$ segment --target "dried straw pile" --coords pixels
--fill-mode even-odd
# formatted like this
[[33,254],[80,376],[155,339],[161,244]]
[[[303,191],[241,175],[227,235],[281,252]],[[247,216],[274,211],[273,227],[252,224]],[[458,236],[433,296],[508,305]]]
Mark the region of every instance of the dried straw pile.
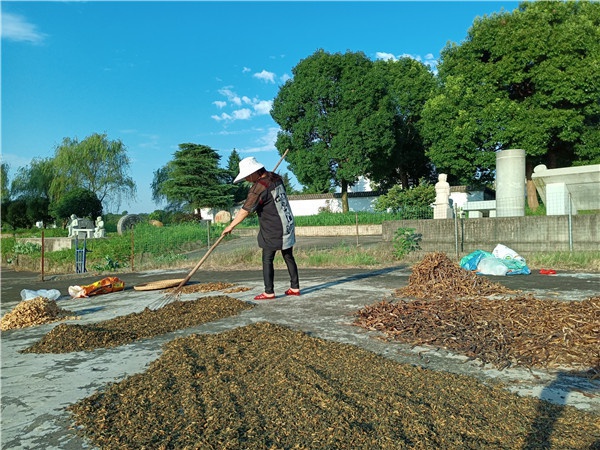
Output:
[[382,332],[387,338],[415,345],[426,345],[453,350],[501,369],[516,365],[528,367],[565,368],[588,371],[591,376],[600,376],[600,297],[571,302],[552,300],[542,300],[522,295],[512,298],[491,299],[486,296],[513,292],[501,286],[462,269],[441,253],[427,254],[420,264],[415,266],[407,287],[397,290],[395,296],[417,296],[416,300],[401,299],[395,302],[383,301],[358,311],[355,325]]
[[461,297],[483,295],[487,296],[496,294],[515,293],[515,292],[497,283],[493,283],[486,278],[464,269],[448,258],[446,254],[441,252],[425,254],[422,261],[413,267],[409,280],[408,286],[396,290],[396,296],[402,296],[432,299],[453,296]]
[[22,351],[22,353],[65,353],[69,352],[114,347],[133,342],[140,339],[147,338],[190,327],[238,314],[244,310],[253,309],[252,305],[227,296],[210,296],[191,301],[174,301],[157,310],[151,310],[147,308],[140,312],[117,317],[109,320],[88,325],[72,324],[61,324],[57,326],[36,343]]
[[351,345],[326,341],[273,324],[257,323],[218,334],[196,335],[174,340],[166,345],[162,354],[144,373],[133,375],[68,407],[78,431],[96,447],[107,449],[348,449],[357,450],[440,449],[584,449],[597,448],[600,425],[597,417],[580,411],[530,398],[522,398],[499,387],[487,386],[470,377],[404,365]]
[[553,300],[540,300],[526,295],[512,299],[491,300],[486,298],[457,299],[447,298],[429,300],[399,301],[395,303],[383,302],[360,309],[355,324],[370,330],[380,331],[389,338],[413,345],[427,345],[449,349],[494,365],[500,369],[516,365],[530,367],[589,369],[600,377],[600,297],[592,298],[579,302],[564,302]]
[[14,309],[3,316],[0,321],[0,330],[4,331],[22,328],[64,320],[75,319],[74,314],[70,311],[62,309],[58,307],[56,301],[40,296],[29,300],[23,301],[16,305]]
[[[222,290],[233,287],[235,285],[231,283],[219,282],[212,283],[204,283],[188,285],[183,286],[178,292],[182,294],[201,293]],[[177,287],[173,288],[167,289],[164,291],[168,293],[176,291]]]

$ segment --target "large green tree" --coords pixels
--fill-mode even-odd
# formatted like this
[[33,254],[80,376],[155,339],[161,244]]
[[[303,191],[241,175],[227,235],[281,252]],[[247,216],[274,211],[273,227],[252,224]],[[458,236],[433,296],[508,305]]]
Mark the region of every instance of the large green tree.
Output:
[[116,210],[119,210],[122,200],[135,198],[136,190],[135,182],[129,175],[130,160],[125,146],[120,140],[109,140],[106,134],[95,133],[82,140],[67,138],[55,149],[55,155],[53,161],[56,173],[51,186],[51,194],[54,200],[58,200],[64,195],[75,188],[82,188],[94,192],[98,198],[108,210],[109,204]]
[[600,3],[581,1],[522,2],[513,12],[503,11],[476,19],[461,45],[450,44],[443,50],[438,68],[442,88],[440,94],[428,101],[423,112],[422,133],[429,147],[427,154],[439,171],[448,172],[450,180],[466,184],[491,181],[494,176],[496,150],[519,148],[526,150],[528,178],[535,166],[542,163],[551,168],[600,162]]
[[51,184],[56,175],[52,158],[34,158],[29,165],[19,168],[11,184],[11,192],[16,197],[40,197],[51,201]]
[[[227,165],[226,182],[228,184],[232,184],[235,178],[239,172],[239,163],[242,159],[236,149],[233,149],[228,159]],[[250,187],[248,183],[243,181],[234,185],[232,190],[233,196],[233,202],[238,203],[245,200],[247,196]]]
[[9,170],[10,168],[8,164],[3,161],[0,165],[0,188],[1,186],[0,195],[0,200],[3,202],[10,200],[10,195]]
[[103,210],[101,202],[94,191],[82,188],[74,188],[65,194],[57,201],[52,203],[51,208],[51,214],[58,220],[62,221],[63,228],[65,228],[69,222],[69,218],[73,214],[79,217],[86,217],[92,220],[101,215]]
[[331,191],[337,186],[341,187],[343,211],[348,211],[347,188],[357,182],[360,176],[374,176],[378,166],[373,162],[392,158],[394,148],[394,106],[385,86],[385,80],[373,71],[373,63],[361,52],[329,53],[319,49],[312,55],[301,61],[292,69],[293,77],[281,87],[274,101],[270,115],[281,128],[276,143],[280,155],[288,148],[287,165],[308,192],[326,193]]
[[397,60],[379,60],[374,62],[374,69],[377,76],[384,79],[395,108],[395,113],[393,126],[395,142],[393,151],[389,159],[380,158],[373,161],[376,167],[373,173],[372,181],[378,183],[381,189],[386,190],[398,184],[406,189],[419,183],[419,179],[430,175],[432,169],[426,156],[424,144],[418,128],[424,106],[427,100],[433,96],[437,85],[434,75],[426,65],[409,57],[404,57]]
[[227,170],[219,168],[220,155],[210,147],[191,143],[179,144],[179,149],[175,152],[174,157],[168,164],[167,172],[169,177],[161,184],[160,191],[169,202],[181,202],[191,209],[226,207],[232,203],[231,185],[226,183],[228,175]]
[[11,183],[10,193],[13,198],[23,200],[26,205],[26,214],[30,223],[35,223],[39,221],[43,221],[45,225],[52,221],[52,216],[49,211],[51,202],[50,187],[55,175],[54,167],[52,159],[48,158],[34,158],[29,165],[19,168]]

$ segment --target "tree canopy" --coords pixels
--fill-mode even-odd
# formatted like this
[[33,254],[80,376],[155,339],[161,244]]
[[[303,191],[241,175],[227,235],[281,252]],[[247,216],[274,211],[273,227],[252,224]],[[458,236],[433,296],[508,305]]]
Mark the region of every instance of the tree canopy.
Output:
[[190,207],[190,209],[227,207],[232,203],[231,185],[226,183],[228,175],[227,170],[219,168],[220,155],[214,150],[208,146],[189,143],[179,144],[179,149],[175,152],[174,157],[167,165],[168,178],[161,183],[160,191],[169,202],[181,202]]
[[105,206],[112,205],[118,210],[124,198],[131,199],[135,197],[136,190],[135,181],[128,175],[130,163],[125,146],[120,140],[109,140],[105,134],[95,133],[81,141],[76,139],[67,138],[56,148],[53,162],[56,173],[51,185],[51,194],[54,200],[58,200],[64,195],[75,188],[82,188],[94,192],[98,198]]
[[238,183],[234,185],[233,182],[237,175],[239,171],[239,163],[242,159],[236,149],[233,149],[228,159],[227,166],[227,173],[225,179],[226,184],[229,184],[233,186],[232,190],[233,196],[233,202],[238,203],[243,201],[246,199],[249,189],[249,184],[245,181]]
[[2,162],[0,165],[0,187],[1,185],[0,195],[1,201],[4,202],[10,199],[10,191],[8,174],[10,166],[6,163]]
[[513,12],[502,11],[475,20],[464,42],[459,45],[449,44],[442,52],[441,62],[438,66],[441,92],[428,101],[423,112],[422,133],[428,146],[427,155],[439,171],[448,173],[451,181],[468,184],[477,181],[484,183],[494,179],[495,151],[521,147],[526,151],[528,178],[535,166],[542,163],[551,168],[600,162],[600,31],[600,3],[579,1],[524,2]]
[[376,168],[373,172],[372,181],[378,183],[381,189],[386,190],[400,183],[404,189],[418,184],[420,178],[429,176],[432,170],[425,153],[425,149],[418,126],[425,103],[434,93],[437,85],[434,75],[426,65],[409,57],[404,57],[397,60],[379,60],[374,63],[375,76],[380,77],[384,80],[395,107],[394,123],[390,124],[394,132],[394,147],[389,159],[380,158],[373,161]]
[[68,223],[68,218],[73,214],[79,217],[87,217],[91,219],[101,215],[103,211],[101,202],[95,193],[90,190],[82,188],[74,188],[65,194],[56,202],[50,206],[52,216],[63,221],[63,227]]
[[319,193],[331,192],[336,185],[341,187],[344,212],[348,210],[347,188],[355,183],[360,176],[374,174],[377,168],[373,161],[391,159],[394,147],[394,134],[391,125],[394,119],[394,106],[385,86],[385,81],[372,70],[373,64],[362,52],[352,52],[331,54],[319,49],[312,55],[301,61],[292,69],[293,77],[281,87],[274,101],[270,115],[281,128],[276,144],[280,154],[289,149],[287,158],[288,166],[308,191]]

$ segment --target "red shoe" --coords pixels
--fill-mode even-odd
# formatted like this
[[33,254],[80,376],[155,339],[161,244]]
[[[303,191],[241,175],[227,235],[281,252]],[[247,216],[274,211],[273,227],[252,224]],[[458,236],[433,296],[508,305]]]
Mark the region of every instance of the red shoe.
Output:
[[275,294],[270,295],[265,293],[262,293],[254,297],[254,300],[267,300],[274,299],[276,298]]
[[300,296],[300,290],[296,291],[293,291],[290,287],[289,289],[285,291],[285,295],[292,296]]

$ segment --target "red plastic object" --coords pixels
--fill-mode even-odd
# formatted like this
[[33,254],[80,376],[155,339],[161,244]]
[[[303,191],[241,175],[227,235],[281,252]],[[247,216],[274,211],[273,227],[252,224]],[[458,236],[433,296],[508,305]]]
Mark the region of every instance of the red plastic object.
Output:
[[538,272],[541,274],[546,275],[552,275],[556,274],[556,271],[552,269],[542,269]]

